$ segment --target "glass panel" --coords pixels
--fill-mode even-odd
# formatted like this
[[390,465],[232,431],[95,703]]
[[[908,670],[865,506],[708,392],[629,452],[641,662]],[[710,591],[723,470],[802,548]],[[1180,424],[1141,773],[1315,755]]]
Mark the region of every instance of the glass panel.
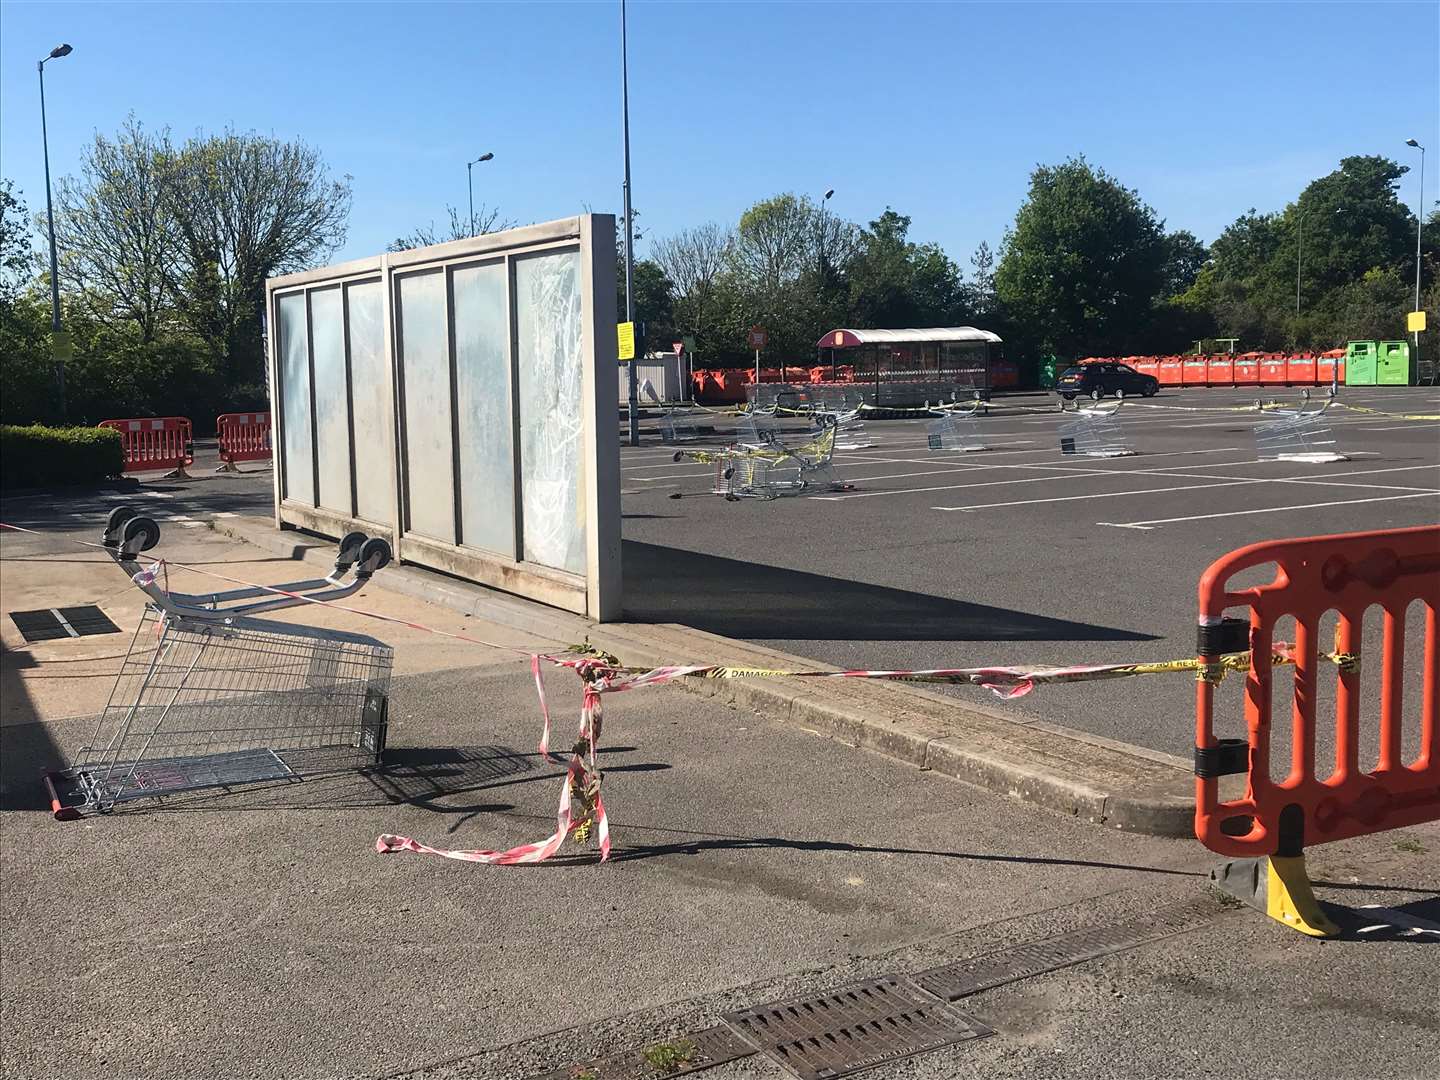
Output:
[[394,465],[391,446],[392,390],[385,363],[382,284],[377,281],[347,286],[353,411],[356,436],[354,453],[356,512],[361,518],[378,523],[391,523],[393,514]]
[[447,343],[445,276],[441,271],[399,278],[400,348],[403,376],[407,479],[408,529],[439,540],[454,543],[454,509],[452,463],[450,377]]
[[508,349],[509,326],[503,262],[455,270],[452,275],[458,412],[462,543],[515,558],[512,410]]
[[313,359],[317,454],[319,470],[319,505],[346,515],[351,514],[350,472],[350,447],[344,348],[344,333],[341,291],[338,287],[310,291],[310,312]]
[[585,567],[585,517],[579,473],[581,466],[581,294],[578,250],[515,260],[515,274],[521,440],[521,468],[524,560],[581,574]]
[[314,496],[310,402],[310,384],[306,322],[305,296],[302,292],[279,298],[279,374],[282,409],[284,468],[284,498],[313,506]]

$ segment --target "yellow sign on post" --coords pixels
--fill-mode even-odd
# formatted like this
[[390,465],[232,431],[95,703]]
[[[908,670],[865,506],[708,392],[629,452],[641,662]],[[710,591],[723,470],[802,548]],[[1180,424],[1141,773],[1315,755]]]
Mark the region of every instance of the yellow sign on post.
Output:
[[635,357],[635,324],[630,322],[617,323],[618,339],[618,361],[633,361]]
[[1426,312],[1422,310],[1408,313],[1407,318],[1407,330],[1413,332],[1421,332],[1426,330]]

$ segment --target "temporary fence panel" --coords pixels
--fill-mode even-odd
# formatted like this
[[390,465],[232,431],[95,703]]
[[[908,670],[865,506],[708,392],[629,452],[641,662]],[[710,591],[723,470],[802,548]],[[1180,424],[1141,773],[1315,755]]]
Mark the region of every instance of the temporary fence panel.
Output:
[[1264,357],[1259,360],[1259,381],[1261,385],[1274,386],[1285,386],[1287,381],[1287,363],[1284,357]]
[[1120,404],[1089,406],[1068,414],[1070,419],[1061,423],[1059,430],[1059,443],[1062,454],[1107,458],[1131,455],[1135,453],[1117,416]]
[[595,618],[615,618],[621,610],[620,581],[617,346],[614,314],[612,217],[585,215],[278,277],[267,282],[276,443],[276,521],[338,536],[355,528],[390,536],[400,558]]
[[1312,356],[1290,357],[1286,359],[1286,380],[1290,386],[1315,386],[1317,379],[1317,365],[1316,358]]
[[1235,363],[1232,357],[1212,357],[1207,361],[1206,384],[1212,387],[1227,387],[1233,385],[1235,381]]
[[1156,376],[1160,385],[1169,386],[1177,386],[1183,384],[1183,363],[1178,359],[1164,359],[1159,361]]
[[184,467],[193,464],[193,442],[191,420],[181,417],[103,420],[98,426],[117,430],[121,435],[123,455],[122,471],[127,473],[166,470],[174,470],[177,475],[184,476]]
[[1327,414],[1330,403],[1329,399],[1312,407],[1306,399],[1293,409],[1277,409],[1264,413],[1254,428],[1258,460],[1275,460],[1317,464],[1331,463],[1349,460],[1346,455],[1338,451]]
[[270,460],[273,453],[271,442],[271,414],[267,412],[254,413],[231,413],[218,416],[216,423],[219,458],[223,462],[222,469],[233,471],[235,464],[240,462]]
[[[1286,540],[1253,545],[1230,553],[1211,565],[1198,585],[1202,661],[1249,647],[1249,666],[1244,688],[1244,738],[1221,738],[1220,731],[1232,729],[1233,718],[1217,715],[1217,684],[1203,679],[1197,686],[1196,737],[1197,787],[1196,834],[1209,849],[1230,856],[1296,855],[1303,847],[1440,819],[1440,526]],[[1288,687],[1292,676],[1271,662],[1277,622],[1294,618],[1293,694],[1285,694],[1284,714],[1272,711],[1272,683],[1280,677]],[[1366,612],[1374,607],[1383,612],[1383,643],[1380,656],[1361,656],[1361,629]],[[1377,694],[1378,741],[1359,729],[1362,700],[1367,693]],[[1272,737],[1288,724],[1289,772],[1272,769]],[[1267,584],[1230,588],[1229,581],[1246,571],[1270,564],[1277,571]],[[1424,641],[1406,641],[1406,614],[1412,602],[1424,606]],[[1246,776],[1244,795],[1221,796],[1221,777],[1235,772]],[[1320,714],[1319,681],[1334,680],[1334,716]],[[1359,756],[1362,736],[1379,746],[1374,768],[1362,768]],[[1334,762],[1317,762],[1317,738],[1323,733],[1333,738]],[[1334,641],[1320,640],[1319,623],[1330,611],[1338,616]],[[1418,754],[1404,761],[1402,739],[1418,734]],[[1379,674],[1377,692],[1362,686],[1361,668]],[[1226,611],[1246,608],[1247,619],[1229,621]],[[1402,716],[1415,717],[1415,731],[1403,731]],[[1419,700],[1404,700],[1418,688]]]
[[1204,357],[1192,357],[1184,360],[1182,364],[1182,385],[1189,386],[1206,386],[1208,378],[1208,360]]

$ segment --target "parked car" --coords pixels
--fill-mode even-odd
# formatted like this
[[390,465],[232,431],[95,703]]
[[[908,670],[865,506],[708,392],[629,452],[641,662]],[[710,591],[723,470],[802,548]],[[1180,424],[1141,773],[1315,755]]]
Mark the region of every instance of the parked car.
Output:
[[1128,396],[1152,396],[1159,390],[1159,381],[1153,376],[1143,374],[1124,364],[1114,363],[1091,363],[1071,367],[1065,370],[1057,381],[1056,390],[1066,401],[1082,395],[1098,400],[1111,393],[1118,398]]

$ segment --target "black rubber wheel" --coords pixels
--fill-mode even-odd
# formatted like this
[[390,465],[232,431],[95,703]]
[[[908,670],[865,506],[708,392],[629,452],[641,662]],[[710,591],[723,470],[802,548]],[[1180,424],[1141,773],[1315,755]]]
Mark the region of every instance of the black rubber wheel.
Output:
[[392,560],[392,551],[387,541],[379,537],[366,539],[360,550],[359,561],[366,564],[373,556],[376,560],[372,569],[376,570],[386,567]]
[[1157,393],[1158,387],[1150,386],[1143,391],[1143,396],[1147,398],[1152,397]]
[[127,545],[137,537],[142,538],[139,548],[140,551],[147,551],[155,547],[160,539],[160,527],[153,519],[142,517],[134,517],[125,524],[123,532],[123,540]]
[[1104,393],[1103,389],[1096,388],[1089,392],[1089,397],[1094,401],[1099,401],[1104,397]]
[[677,463],[682,460],[683,454],[681,451],[677,451],[673,454],[672,461]]
[[722,479],[728,480],[732,478],[734,474],[734,467],[726,467],[722,473]]
[[1117,388],[1114,393],[1114,397],[1118,400],[1123,400],[1125,396],[1125,391],[1121,388]]
[[368,539],[367,535],[362,532],[355,531],[345,534],[338,543],[338,558],[340,562],[352,563],[360,559],[360,553]]
[[119,506],[111,510],[107,520],[106,533],[111,533],[117,530],[128,521],[136,517],[137,512],[134,508],[126,506]]

